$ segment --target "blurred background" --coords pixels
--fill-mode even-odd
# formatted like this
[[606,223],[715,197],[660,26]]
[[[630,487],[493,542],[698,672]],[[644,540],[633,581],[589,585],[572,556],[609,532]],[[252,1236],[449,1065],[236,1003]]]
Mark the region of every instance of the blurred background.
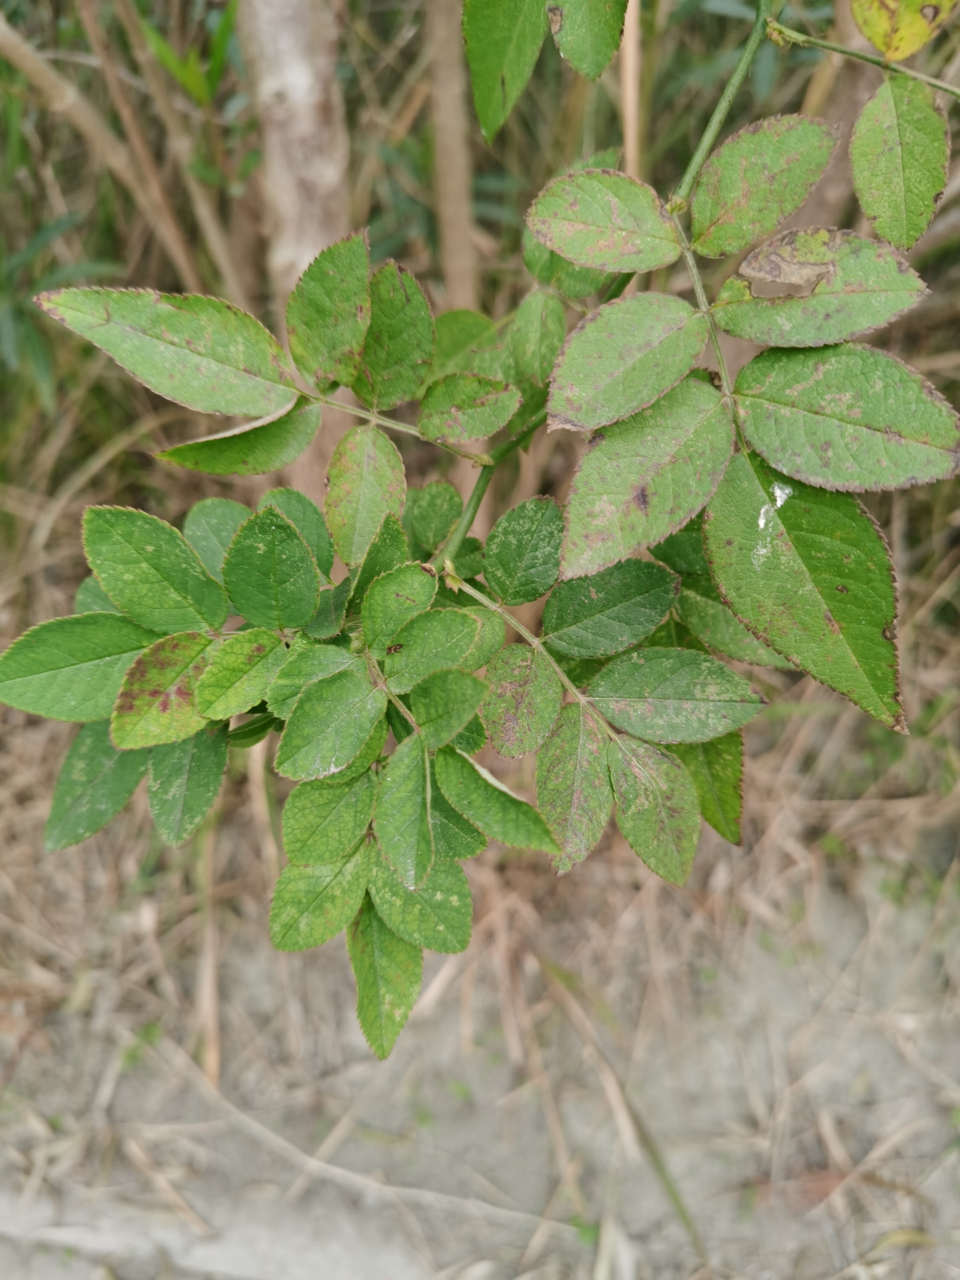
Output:
[[[475,902],[474,940],[462,956],[428,956],[423,995],[390,1061],[376,1064],[359,1034],[343,940],[298,957],[273,953],[265,926],[286,785],[269,772],[270,741],[234,755],[213,830],[176,850],[154,832],[142,793],[106,832],[65,853],[43,853],[42,826],[70,729],[0,707],[0,1276],[29,1278],[305,1280],[670,1280],[674,1277],[943,1279],[960,1275],[960,686],[960,494],[952,483],[866,499],[893,546],[902,607],[901,660],[910,737],[890,733],[808,678],[744,666],[770,704],[748,728],[744,848],[736,849],[705,828],[691,882],[681,891],[656,880],[616,835],[562,880],[544,858],[492,848],[468,866]],[[90,502],[136,505],[176,522],[196,499],[216,494],[249,500],[283,479],[322,500],[325,465],[350,416],[331,410],[313,447],[283,476],[221,482],[154,461],[152,452],[213,425],[156,399],[97,352],[46,321],[30,302],[36,292],[74,281],[219,294],[252,311],[278,333],[285,297],[312,256],[352,228],[367,225],[374,262],[393,256],[417,275],[437,311],[464,306],[503,319],[532,286],[522,258],[523,211],[553,172],[604,149],[666,194],[680,176],[749,30],[753,11],[739,0],[642,0],[630,50],[592,83],[573,73],[547,39],[530,85],[492,146],[484,145],[470,104],[457,0],[2,0],[0,23],[0,645],[34,623],[69,612],[83,570],[78,517]],[[937,219],[910,256],[931,287],[924,304],[874,340],[923,371],[956,404],[960,395],[960,172],[953,170]],[[858,62],[765,44],[727,125],[800,110],[851,127],[880,73]],[[568,433],[541,434],[498,475],[478,519],[481,536],[504,508],[540,492],[563,498],[580,445]],[[859,226],[844,149],[793,224]],[[847,6],[789,1],[782,22],[850,45],[860,42]],[[446,476],[468,493],[471,465],[397,435],[413,483]],[[950,25],[915,61],[927,73],[960,85],[960,27]],[[495,762],[511,786],[533,790],[532,767]],[[690,283],[672,267],[653,284],[682,293]],[[709,264],[714,287],[733,264]]]

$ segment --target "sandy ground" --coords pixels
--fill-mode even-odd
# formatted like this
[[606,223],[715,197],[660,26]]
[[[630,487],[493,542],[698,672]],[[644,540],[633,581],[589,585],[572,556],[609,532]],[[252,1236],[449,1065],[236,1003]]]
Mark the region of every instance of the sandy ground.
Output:
[[490,850],[469,867],[475,902],[474,942],[462,957],[428,957],[423,996],[391,1060],[375,1063],[356,1028],[350,972],[341,941],[299,957],[274,955],[265,936],[265,884],[275,868],[268,792],[238,771],[225,795],[221,827],[212,848],[159,849],[140,802],[104,835],[57,856],[39,851],[49,776],[67,735],[10,714],[0,752],[0,805],[6,828],[0,886],[0,1276],[14,1280],[153,1280],[204,1277],[241,1280],[665,1280],[710,1276],[770,1280],[864,1277],[945,1280],[960,1274],[960,870],[955,859],[960,804],[952,790],[868,798],[852,806],[833,799],[834,777],[864,722],[806,681],[788,694],[816,712],[755,730],[750,740],[748,854],[705,833],[690,887],[678,892],[658,883],[614,834],[582,868],[558,881],[541,860]]

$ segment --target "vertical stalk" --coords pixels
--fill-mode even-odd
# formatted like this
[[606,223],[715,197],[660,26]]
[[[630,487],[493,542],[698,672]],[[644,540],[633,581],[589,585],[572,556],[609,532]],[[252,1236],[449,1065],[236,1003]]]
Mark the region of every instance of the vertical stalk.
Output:
[[640,0],[628,0],[620,53],[620,76],[624,146],[624,170],[629,177],[640,178],[642,171],[642,151],[643,141],[640,130],[641,70],[641,43]]

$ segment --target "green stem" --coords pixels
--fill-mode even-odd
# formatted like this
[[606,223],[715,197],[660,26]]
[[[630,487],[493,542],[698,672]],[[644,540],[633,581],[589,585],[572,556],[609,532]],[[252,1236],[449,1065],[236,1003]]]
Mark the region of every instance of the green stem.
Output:
[[458,522],[445,544],[439,549],[431,562],[438,567],[445,559],[454,560],[469,532],[497,466],[516,449],[526,443],[546,420],[546,411],[540,411],[521,434],[504,442],[489,454],[489,460],[483,466]]
[[766,22],[766,34],[776,44],[792,44],[802,47],[814,47],[873,65],[887,72],[901,74],[918,81],[960,100],[960,88],[901,64],[888,62],[880,56],[817,38],[783,26],[769,17]]
[[315,394],[311,397],[317,403],[328,406],[361,418],[375,425],[409,435],[459,456],[467,458],[480,464],[486,464],[491,460],[487,454],[477,454],[448,443],[433,440],[426,436],[417,428],[384,416],[358,405],[348,405],[323,394]]
[[766,35],[772,0],[758,0],[754,25],[738,62],[707,125],[694,154],[670,201],[670,207],[679,209],[686,205],[701,170],[714,145],[749,69]]

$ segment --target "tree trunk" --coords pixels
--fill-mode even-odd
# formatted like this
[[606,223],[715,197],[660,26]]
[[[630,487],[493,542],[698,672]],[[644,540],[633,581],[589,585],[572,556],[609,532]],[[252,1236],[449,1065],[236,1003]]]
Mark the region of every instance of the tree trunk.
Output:
[[[278,332],[283,335],[286,302],[300,275],[318,253],[349,232],[349,143],[343,97],[336,73],[341,15],[339,0],[241,0],[240,31],[261,128],[263,157],[261,187],[268,247],[267,260]],[[313,445],[289,471],[289,481],[318,501],[322,498],[322,482],[332,450],[348,424],[341,412],[325,409],[322,429]]]

